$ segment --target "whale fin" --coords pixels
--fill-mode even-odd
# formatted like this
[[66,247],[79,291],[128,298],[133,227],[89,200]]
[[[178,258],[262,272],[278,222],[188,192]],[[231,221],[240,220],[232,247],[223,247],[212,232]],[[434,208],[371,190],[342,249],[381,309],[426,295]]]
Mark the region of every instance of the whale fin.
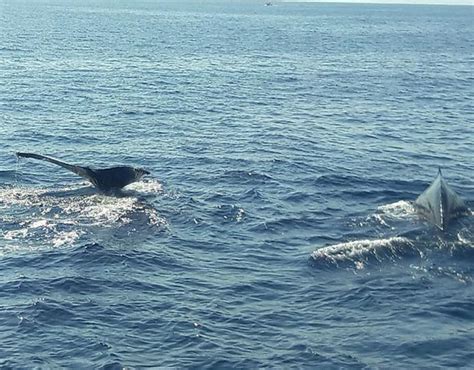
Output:
[[441,169],[439,168],[437,176],[429,187],[416,199],[415,204],[420,214],[430,222],[442,230],[446,229],[450,221],[468,212],[468,208],[464,202],[448,184],[447,184],[442,175]]
[[32,158],[47,161],[60,166],[67,169],[72,172],[90,181],[94,184],[95,178],[93,175],[93,170],[87,167],[83,167],[69,164],[61,161],[54,158],[42,155],[32,153],[16,152],[17,157]]

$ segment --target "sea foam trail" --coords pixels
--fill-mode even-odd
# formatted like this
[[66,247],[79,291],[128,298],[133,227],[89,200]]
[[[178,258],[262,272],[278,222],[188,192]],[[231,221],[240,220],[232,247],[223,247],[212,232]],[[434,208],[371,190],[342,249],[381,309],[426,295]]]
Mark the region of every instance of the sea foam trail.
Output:
[[325,265],[333,265],[337,266],[348,263],[355,266],[358,270],[364,268],[366,264],[372,261],[378,261],[398,259],[403,255],[414,252],[414,245],[408,238],[402,237],[391,237],[385,239],[363,240],[359,240],[342,243],[324,247],[316,250],[311,254],[312,259],[317,263]]

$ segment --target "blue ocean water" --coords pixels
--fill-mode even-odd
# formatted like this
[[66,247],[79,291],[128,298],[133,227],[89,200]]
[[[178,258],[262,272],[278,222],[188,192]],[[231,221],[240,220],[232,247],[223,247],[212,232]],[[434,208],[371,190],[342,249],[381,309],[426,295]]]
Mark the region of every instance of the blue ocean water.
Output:
[[[474,367],[474,221],[472,215],[455,221],[444,234],[417,218],[412,203],[443,167],[445,178],[473,209],[474,139],[474,56],[473,7],[280,3],[264,7],[264,2],[43,1],[3,0],[0,9],[0,368],[140,368],[144,367],[209,368],[421,368]],[[148,168],[153,175],[127,188],[123,197],[103,196],[75,175],[46,162],[15,159],[15,151],[30,151],[54,156],[68,162],[99,167],[125,164]]]

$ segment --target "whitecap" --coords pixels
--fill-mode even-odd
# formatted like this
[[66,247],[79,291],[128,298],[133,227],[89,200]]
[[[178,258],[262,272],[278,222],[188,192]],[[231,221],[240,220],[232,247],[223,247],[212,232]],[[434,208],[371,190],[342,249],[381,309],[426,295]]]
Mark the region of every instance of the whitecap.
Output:
[[402,200],[392,203],[384,205],[378,207],[376,215],[382,220],[385,222],[387,220],[410,220],[416,218],[417,216],[416,210],[412,202]]
[[416,214],[416,211],[412,202],[403,200],[380,206],[377,209],[383,213],[389,215],[393,217],[404,217]]
[[10,230],[3,233],[3,238],[7,240],[11,240],[24,239],[28,234],[28,228],[23,228],[15,230]]
[[77,230],[71,230],[73,231],[63,232],[57,232],[55,236],[52,239],[52,244],[54,248],[71,245],[82,235],[82,232]]
[[355,268],[362,269],[372,259],[380,261],[386,258],[397,258],[409,251],[414,249],[412,241],[404,237],[389,237],[391,238],[370,240],[368,239],[351,241],[323,247],[314,251],[311,255],[314,261],[338,265],[338,264],[346,262],[353,264]]

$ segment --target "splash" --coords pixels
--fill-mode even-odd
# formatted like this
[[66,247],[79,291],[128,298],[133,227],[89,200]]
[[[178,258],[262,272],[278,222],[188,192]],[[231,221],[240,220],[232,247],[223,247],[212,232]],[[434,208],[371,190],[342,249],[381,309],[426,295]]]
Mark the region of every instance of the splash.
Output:
[[157,180],[154,179],[150,180],[145,180],[133,183],[127,186],[125,192],[130,190],[139,192],[144,195],[162,193],[163,191],[163,185]]
[[416,216],[416,211],[414,205],[410,201],[399,201],[381,206],[377,208],[378,212],[383,215],[395,219],[404,219]]
[[[53,192],[43,189],[9,187],[0,189],[0,209],[2,213],[0,217],[0,234],[8,244],[8,248],[2,248],[4,252],[8,250],[43,248],[58,248],[72,245],[83,237],[91,236],[99,231],[110,230],[114,232],[121,230],[126,235],[146,230],[167,227],[167,222],[154,207],[134,196],[112,197],[99,194],[89,187],[65,187]],[[135,189],[146,189],[151,193],[161,191],[161,185],[155,181]]]
[[372,220],[377,224],[389,228],[394,229],[393,222],[398,223],[402,221],[412,221],[416,219],[417,215],[414,207],[412,203],[407,201],[400,201],[384,205],[378,207],[376,212],[367,219]]
[[327,246],[316,250],[311,255],[313,260],[327,265],[333,265],[337,266],[341,264],[348,264],[358,269],[363,269],[366,265],[372,261],[382,261],[388,259],[398,259],[408,252],[413,250],[413,245],[412,241],[404,237],[391,237],[386,239],[364,240],[359,240]]

